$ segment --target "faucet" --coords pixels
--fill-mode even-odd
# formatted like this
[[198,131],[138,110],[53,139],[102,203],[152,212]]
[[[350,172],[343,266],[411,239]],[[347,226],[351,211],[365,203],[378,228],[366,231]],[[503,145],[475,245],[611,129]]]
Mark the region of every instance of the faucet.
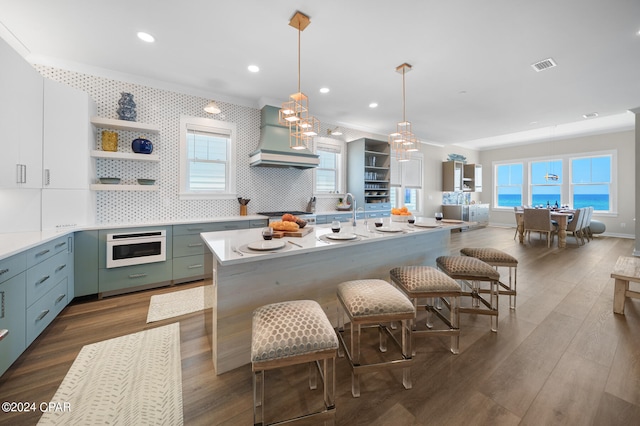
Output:
[[352,224],[355,228],[356,224],[356,220],[357,216],[356,209],[356,200],[353,194],[349,193],[346,193],[345,196],[345,202],[348,202],[349,197],[351,197],[352,203],[352,207],[353,215]]

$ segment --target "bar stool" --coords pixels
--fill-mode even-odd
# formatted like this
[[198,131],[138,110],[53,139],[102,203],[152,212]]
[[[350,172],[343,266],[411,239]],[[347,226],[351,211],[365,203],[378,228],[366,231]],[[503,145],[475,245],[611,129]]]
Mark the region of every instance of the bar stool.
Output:
[[[435,268],[427,266],[402,266],[391,269],[390,273],[391,281],[401,288],[412,301],[416,310],[424,308],[426,312],[426,329],[418,329],[414,320],[412,324],[412,337],[418,334],[431,335],[451,335],[451,345],[450,349],[453,354],[459,354],[459,299],[461,295],[461,286],[453,279]],[[434,329],[432,321],[432,312],[442,321],[447,328]],[[434,307],[434,300],[439,300],[447,307],[449,314],[447,318],[440,310]],[[426,299],[425,304],[420,304],[420,299]],[[415,356],[415,341],[412,343]]]
[[[501,276],[496,270],[486,263],[473,257],[461,256],[441,256],[436,259],[437,267],[450,277],[470,288],[470,292],[462,292],[461,295],[472,297],[472,307],[459,307],[460,313],[473,313],[491,316],[491,331],[497,332],[498,328],[498,283]],[[480,293],[481,282],[487,282],[489,285],[489,292],[490,296],[488,301],[483,298]],[[484,305],[483,309],[480,305]]]
[[[514,257],[500,250],[491,248],[461,248],[460,253],[464,255],[476,258],[494,267],[497,271],[499,267],[507,267],[509,272],[509,279],[508,284],[499,280],[499,294],[504,295],[509,295],[509,301],[510,309],[516,310],[516,302],[517,270],[518,260]],[[484,289],[480,292],[485,292],[488,290]]]
[[[352,373],[352,396],[360,397],[359,374],[395,368],[403,368],[403,384],[406,389],[412,388],[410,372],[410,367],[412,363],[411,336],[410,323],[415,318],[416,312],[415,308],[409,299],[397,288],[385,281],[377,279],[364,279],[344,282],[339,284],[337,288],[338,310],[338,335],[341,344],[338,350],[339,356],[343,356],[345,351],[350,364]],[[379,331],[379,348],[381,352],[387,352],[387,334],[401,351],[401,357],[391,360],[386,360],[376,363],[362,364],[361,359],[361,349],[360,342],[362,326],[369,327],[377,327]],[[395,321],[401,321],[401,344],[384,323],[390,323]],[[346,345],[343,334],[345,330],[343,321],[345,312],[349,319],[350,325],[350,349]]]
[[[251,360],[253,375],[254,401],[254,425],[264,425],[264,397],[265,371],[309,362],[309,389],[317,389],[317,371],[320,370],[323,384],[324,410],[306,414],[297,418],[284,420],[273,424],[287,423],[291,421],[311,418],[327,421],[332,425],[335,420],[335,361],[338,345],[336,333],[320,305],[313,300],[298,300],[281,302],[263,306],[253,311],[252,328]],[[323,366],[319,366],[322,360]]]

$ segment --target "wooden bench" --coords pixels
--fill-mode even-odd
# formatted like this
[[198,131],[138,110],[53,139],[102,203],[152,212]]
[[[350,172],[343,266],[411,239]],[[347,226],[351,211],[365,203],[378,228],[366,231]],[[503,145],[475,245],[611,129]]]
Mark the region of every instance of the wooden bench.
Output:
[[626,297],[640,299],[640,292],[629,290],[629,282],[636,282],[640,283],[640,257],[636,257],[620,256],[617,261],[611,274],[611,277],[615,279],[614,299],[613,308],[614,313],[624,314],[624,308]]

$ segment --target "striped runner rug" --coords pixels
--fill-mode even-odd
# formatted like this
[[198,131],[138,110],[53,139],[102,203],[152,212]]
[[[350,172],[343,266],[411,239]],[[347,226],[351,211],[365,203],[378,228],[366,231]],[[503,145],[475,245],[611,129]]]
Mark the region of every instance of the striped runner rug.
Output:
[[183,425],[183,413],[180,338],[179,323],[167,325],[84,346],[81,350],[51,401],[48,410],[41,417],[37,425]]
[[205,303],[204,290],[204,286],[200,286],[189,289],[152,296],[150,302],[147,319],[147,323],[158,321],[183,315],[199,311],[211,306],[211,299]]

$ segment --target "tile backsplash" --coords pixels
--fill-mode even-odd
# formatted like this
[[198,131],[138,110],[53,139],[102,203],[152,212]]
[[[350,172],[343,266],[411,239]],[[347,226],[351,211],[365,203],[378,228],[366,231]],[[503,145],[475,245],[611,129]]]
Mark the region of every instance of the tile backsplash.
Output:
[[[181,114],[237,123],[237,158],[236,179],[238,196],[251,199],[247,213],[288,209],[304,210],[313,192],[313,170],[249,167],[249,154],[258,147],[260,131],[260,110],[215,100],[223,112],[214,116],[204,113],[203,108],[211,99],[176,92],[37,64],[36,69],[45,77],[87,92],[96,103],[98,116],[116,119],[118,103],[122,92],[132,93],[136,104],[137,122],[159,125],[160,131],[158,135],[143,135],[153,142],[155,154],[159,154],[160,162],[152,163],[96,159],[97,176],[120,177],[123,182],[134,182],[138,178],[156,179],[159,191],[98,191],[96,199],[96,224],[102,224],[186,220],[239,215],[239,206],[237,200],[180,200],[178,195],[179,189],[179,123]],[[130,142],[141,135],[136,132],[120,132],[118,151],[130,152]],[[380,136],[360,131],[342,128],[344,133],[341,140],[351,140],[363,137],[381,138]],[[318,198],[317,211],[333,210],[338,196],[334,198]],[[321,134],[326,134],[326,129],[336,127],[326,122],[321,128]],[[100,148],[100,130],[94,147]]]

